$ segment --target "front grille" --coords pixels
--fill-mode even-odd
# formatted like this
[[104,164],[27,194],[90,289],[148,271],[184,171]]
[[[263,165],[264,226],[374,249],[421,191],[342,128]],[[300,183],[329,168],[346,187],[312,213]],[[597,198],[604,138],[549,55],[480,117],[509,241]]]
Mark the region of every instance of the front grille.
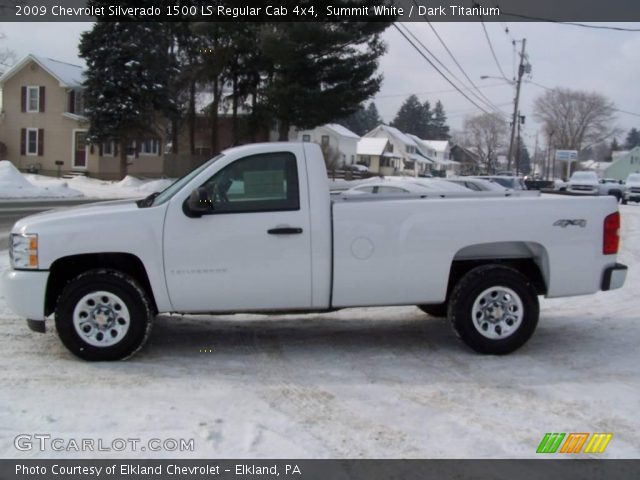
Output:
[[585,185],[574,185],[570,187],[572,190],[579,191],[591,191],[595,190],[595,188],[591,186]]
[[630,192],[633,193],[640,193],[640,187],[632,187],[631,189],[630,187]]

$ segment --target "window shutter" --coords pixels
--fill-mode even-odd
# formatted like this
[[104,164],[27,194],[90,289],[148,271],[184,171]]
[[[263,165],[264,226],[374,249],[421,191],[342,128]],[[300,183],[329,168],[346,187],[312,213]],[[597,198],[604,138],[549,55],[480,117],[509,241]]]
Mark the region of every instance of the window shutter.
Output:
[[134,158],[138,158],[139,157],[140,147],[141,141],[136,141],[135,143],[135,147]]
[[104,144],[100,143],[98,148],[98,152],[99,156],[103,157],[103,145]]
[[45,88],[44,86],[40,86],[39,99],[39,110],[41,113],[45,112]]
[[38,129],[38,156],[43,156],[44,152],[44,129]]
[[69,93],[69,102],[68,111],[71,113],[75,113],[75,102],[76,94],[75,90],[71,90]]
[[90,144],[89,148],[89,152],[90,154],[94,154],[94,144],[92,144],[94,143]]
[[21,112],[26,112],[27,96],[27,87],[22,85],[21,90]]
[[22,128],[21,131],[20,150],[20,154],[22,155],[26,155],[26,143],[27,139],[26,128]]
[[158,151],[157,155],[160,156],[162,156],[163,151],[162,148],[162,139],[158,139]]
[[119,154],[119,143],[120,142],[116,141],[114,143],[113,155],[117,157]]

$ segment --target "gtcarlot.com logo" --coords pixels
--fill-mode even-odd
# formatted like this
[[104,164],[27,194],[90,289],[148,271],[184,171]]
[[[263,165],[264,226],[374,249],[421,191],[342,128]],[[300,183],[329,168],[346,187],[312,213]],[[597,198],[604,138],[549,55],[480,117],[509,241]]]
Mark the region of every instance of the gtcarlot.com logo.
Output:
[[39,451],[43,452],[50,451],[79,452],[120,452],[124,451],[139,452],[149,451],[154,452],[164,451],[171,452],[184,452],[195,451],[194,439],[158,438],[152,438],[144,441],[139,438],[116,438],[109,440],[98,438],[65,438],[53,437],[48,434],[20,434],[14,438],[14,447],[20,451]]
[[565,454],[577,454],[581,453],[588,454],[600,454],[604,453],[614,433],[568,433],[546,433],[543,438],[538,447],[535,453],[550,454],[558,453]]

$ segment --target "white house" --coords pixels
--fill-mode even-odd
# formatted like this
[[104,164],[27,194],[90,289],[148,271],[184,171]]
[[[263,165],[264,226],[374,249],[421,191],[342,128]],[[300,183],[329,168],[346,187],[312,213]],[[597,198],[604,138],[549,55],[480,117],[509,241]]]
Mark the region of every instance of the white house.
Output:
[[367,133],[364,137],[369,138],[387,138],[391,145],[390,152],[399,156],[404,161],[404,169],[409,171],[415,175],[425,172],[433,162],[418,152],[418,146],[414,140],[396,128],[382,124]]
[[339,166],[342,167],[352,165],[356,163],[357,145],[360,138],[358,135],[341,125],[337,124],[326,124],[310,130],[301,130],[296,132],[296,138],[291,140],[317,143],[322,147],[327,146],[332,148],[340,154]]
[[357,163],[366,165],[371,172],[380,174],[385,176],[398,174],[403,168],[403,164],[402,159],[399,155],[392,152],[392,146],[387,138],[365,138],[360,139],[357,148]]
[[640,173],[640,147],[636,147],[621,154],[614,156],[614,161],[610,163],[608,167],[604,171],[604,177],[609,178],[614,178],[620,180],[626,180],[629,174],[634,173]]
[[451,159],[451,148],[448,141],[424,140],[414,135],[408,134],[416,143],[421,154],[433,161],[432,171],[437,171],[441,176],[455,176],[459,167],[459,163]]

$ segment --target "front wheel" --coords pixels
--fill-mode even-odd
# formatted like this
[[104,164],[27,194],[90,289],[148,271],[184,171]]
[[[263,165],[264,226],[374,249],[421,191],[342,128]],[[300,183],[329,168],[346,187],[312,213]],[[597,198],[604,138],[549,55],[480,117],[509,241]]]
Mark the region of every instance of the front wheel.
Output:
[[133,278],[121,272],[112,270],[93,270],[80,275],[68,283],[59,297],[55,312],[56,329],[63,344],[75,355],[85,360],[98,361],[120,360],[131,356],[143,346],[149,336],[152,324],[153,314],[146,293]]
[[479,353],[501,355],[513,352],[526,343],[532,335],[537,325],[539,314],[539,306],[536,289],[526,277],[516,270],[500,265],[486,265],[475,268],[463,276],[453,290],[449,306],[449,317],[456,332],[467,345]]

